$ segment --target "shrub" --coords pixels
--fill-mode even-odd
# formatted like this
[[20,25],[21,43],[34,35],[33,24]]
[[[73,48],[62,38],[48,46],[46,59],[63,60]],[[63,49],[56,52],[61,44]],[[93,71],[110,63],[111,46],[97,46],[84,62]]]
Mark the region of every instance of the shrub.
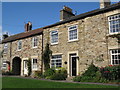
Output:
[[81,76],[77,76],[73,78],[73,81],[78,82],[82,81],[81,80]]
[[44,65],[45,67],[44,66],[45,70],[48,70],[50,67],[50,57],[52,54],[52,52],[49,47],[49,43],[47,43],[45,47],[45,51],[44,49],[42,56],[42,59],[44,63]]
[[56,73],[52,75],[50,79],[53,80],[66,80],[66,75],[61,73]]
[[65,80],[67,77],[67,70],[63,68],[59,68],[55,69],[51,68],[47,70],[46,70],[44,74],[46,79],[57,80]]
[[42,74],[42,72],[40,71],[35,71],[34,73],[34,77],[36,77],[41,78]]
[[2,75],[15,75],[11,72],[7,71],[8,72],[2,72]]
[[53,80],[66,80],[67,76],[67,70],[64,68],[58,68],[55,70],[55,74],[52,75],[50,79]]
[[87,76],[92,77],[96,76],[96,72],[99,70],[98,67],[97,67],[93,64],[91,64],[88,68],[82,75],[83,76]]
[[112,65],[105,67],[104,68],[100,68],[100,70],[102,77],[108,80],[116,80],[120,79],[120,65],[110,66]]
[[31,59],[29,59],[27,64],[28,68],[28,76],[30,76],[32,71],[31,68]]
[[55,72],[56,71],[52,68],[49,69],[44,72],[44,76],[47,77],[51,77]]
[[88,68],[81,76],[75,76],[77,77],[73,78],[73,81],[82,82],[88,82],[95,81],[96,78],[94,78],[98,76],[96,76],[97,74],[95,73],[99,70],[98,67],[97,67],[93,64],[91,64]]

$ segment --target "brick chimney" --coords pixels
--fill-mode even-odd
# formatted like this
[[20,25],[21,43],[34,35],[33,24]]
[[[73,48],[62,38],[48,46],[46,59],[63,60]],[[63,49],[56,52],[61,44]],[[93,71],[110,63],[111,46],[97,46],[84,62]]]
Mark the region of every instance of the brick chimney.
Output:
[[100,9],[105,8],[111,5],[111,4],[110,0],[100,0]]
[[32,30],[32,23],[30,21],[26,24],[25,25],[25,32]]
[[73,16],[75,16],[72,11],[72,9],[66,6],[65,5],[61,11],[60,9],[60,21],[62,21],[69,18]]

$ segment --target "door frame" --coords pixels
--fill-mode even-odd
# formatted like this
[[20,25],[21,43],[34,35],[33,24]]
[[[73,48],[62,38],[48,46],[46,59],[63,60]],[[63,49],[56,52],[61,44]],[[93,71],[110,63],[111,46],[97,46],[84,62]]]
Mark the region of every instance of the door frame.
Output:
[[[23,60],[23,75],[27,75],[24,73],[25,66],[25,62],[28,62],[28,60]],[[27,74],[28,76],[28,73]]]
[[[71,68],[70,65],[71,67],[70,63],[71,65],[70,61],[71,63],[70,54],[76,54],[76,57],[78,57],[78,51],[70,51],[72,52],[68,52],[68,57],[67,55],[68,60],[67,63],[68,61],[67,67],[68,67],[67,71],[68,73],[68,77],[71,77],[72,76],[70,72]],[[76,75],[79,75],[79,67],[78,62],[79,62],[77,58],[77,65],[76,70],[77,68]]]

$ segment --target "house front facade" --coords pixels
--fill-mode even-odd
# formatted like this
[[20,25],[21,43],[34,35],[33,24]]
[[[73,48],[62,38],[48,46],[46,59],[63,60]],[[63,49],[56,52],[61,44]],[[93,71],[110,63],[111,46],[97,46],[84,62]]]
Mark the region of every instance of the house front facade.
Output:
[[42,53],[42,49],[43,45],[42,44],[43,40],[42,29],[30,30],[27,28],[27,30],[25,32],[11,36],[3,40],[3,46],[4,52],[3,50],[3,55],[2,59],[3,65],[2,69],[7,71],[12,70],[12,72],[16,75],[20,75],[25,76],[23,75],[28,75],[28,60],[31,60],[31,66],[32,72],[37,71],[41,71],[42,67],[42,59],[41,61],[42,55],[41,57]]
[[[101,2],[104,0],[101,0],[100,5],[100,9],[95,10],[81,14],[76,16],[72,13],[72,9],[68,7],[64,6],[64,7],[60,12],[60,22],[38,29],[27,32],[32,32],[34,33],[35,31],[39,32],[39,33],[31,35],[28,37],[23,38],[18,40],[18,39],[13,40],[9,41],[9,38],[11,38],[11,36],[3,40],[4,47],[7,42],[9,44],[11,48],[11,52],[6,52],[8,53],[7,57],[11,59],[5,59],[10,61],[13,65],[11,65],[11,69],[14,65],[14,58],[17,58],[18,61],[18,56],[21,60],[21,75],[24,75],[25,71],[24,68],[25,66],[24,61],[29,59],[33,60],[37,58],[38,62],[39,60],[39,64],[36,70],[43,70],[43,64],[41,59],[42,53],[44,50],[47,43],[49,43],[52,54],[50,62],[50,67],[52,68],[53,67],[58,68],[62,67],[66,69],[69,77],[73,76],[80,75],[87,70],[88,66],[92,63],[98,67],[102,67],[110,65],[119,65],[120,63],[120,3],[112,4],[111,6],[110,2]],[[39,39],[38,40],[39,44],[37,48],[31,48],[31,42],[33,37],[38,37]],[[17,50],[18,43],[19,43],[22,42],[23,47],[21,50]],[[35,62],[38,64],[37,60],[31,62]]]

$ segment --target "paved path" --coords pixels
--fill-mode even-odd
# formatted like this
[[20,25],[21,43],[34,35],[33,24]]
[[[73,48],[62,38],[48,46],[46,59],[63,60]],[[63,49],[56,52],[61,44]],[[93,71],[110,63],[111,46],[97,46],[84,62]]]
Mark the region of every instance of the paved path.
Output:
[[116,86],[120,86],[120,84],[111,84],[103,83],[99,83],[87,82],[76,82],[63,80],[53,80],[45,79],[41,79],[29,77],[17,76],[1,76],[4,77],[14,77],[26,79],[31,79],[42,80],[47,81],[58,82],[62,82],[73,83],[86,84],[91,84],[104,85]]

